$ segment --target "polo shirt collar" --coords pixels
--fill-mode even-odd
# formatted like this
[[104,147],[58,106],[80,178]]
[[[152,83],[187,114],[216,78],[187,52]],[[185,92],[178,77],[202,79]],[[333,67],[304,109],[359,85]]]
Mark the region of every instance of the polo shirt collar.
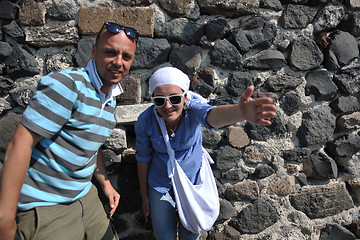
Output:
[[103,103],[107,102],[110,99],[112,99],[117,96],[123,93],[123,90],[120,84],[114,84],[114,85],[111,92],[106,96],[102,91],[101,93],[101,88],[103,85],[102,81],[99,76],[96,69],[95,61],[93,59],[87,64],[86,68],[85,68],[89,75],[91,82],[97,91]]

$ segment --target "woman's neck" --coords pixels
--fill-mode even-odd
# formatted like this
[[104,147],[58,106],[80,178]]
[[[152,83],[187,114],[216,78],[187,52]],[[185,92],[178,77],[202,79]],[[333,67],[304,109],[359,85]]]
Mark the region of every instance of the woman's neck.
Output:
[[175,136],[175,133],[178,129],[180,124],[181,116],[175,120],[171,122],[169,122],[165,121],[167,129],[169,135],[173,137]]

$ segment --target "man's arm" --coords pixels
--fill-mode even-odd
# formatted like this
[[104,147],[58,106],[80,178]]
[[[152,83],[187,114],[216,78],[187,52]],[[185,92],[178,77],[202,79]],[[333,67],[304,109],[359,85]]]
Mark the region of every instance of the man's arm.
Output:
[[118,205],[120,199],[120,195],[117,192],[112,186],[107,174],[104,162],[102,150],[99,147],[97,158],[96,166],[94,174],[97,180],[100,184],[105,195],[109,200],[110,209],[109,213],[109,217],[112,217]]
[[26,128],[20,123],[16,130],[13,138],[9,144],[6,152],[1,176],[0,187],[0,240],[13,240],[16,230],[16,226],[15,217],[17,209],[17,204],[20,192],[22,186],[29,166],[32,150],[36,144],[42,137]]

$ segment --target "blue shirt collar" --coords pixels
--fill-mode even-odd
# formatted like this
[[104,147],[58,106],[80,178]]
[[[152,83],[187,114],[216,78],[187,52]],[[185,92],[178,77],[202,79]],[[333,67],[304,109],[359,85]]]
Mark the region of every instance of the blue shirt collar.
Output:
[[89,75],[91,81],[93,85],[97,91],[103,103],[107,102],[110,99],[112,99],[117,96],[123,93],[123,90],[120,84],[114,84],[114,85],[111,92],[106,96],[105,94],[101,92],[101,88],[103,85],[102,81],[99,76],[96,69],[95,63],[96,62],[92,59],[87,65],[85,68],[87,71]]

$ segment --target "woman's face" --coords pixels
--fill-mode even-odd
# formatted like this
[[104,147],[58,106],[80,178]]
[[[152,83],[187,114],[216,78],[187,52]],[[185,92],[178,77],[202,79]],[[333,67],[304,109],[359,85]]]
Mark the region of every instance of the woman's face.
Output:
[[[164,106],[162,107],[157,107],[157,111],[165,121],[171,124],[172,123],[176,123],[176,122],[180,117],[182,113],[186,99],[185,95],[181,100],[181,103],[177,105],[172,105],[167,99]],[[169,97],[173,95],[183,94],[183,91],[179,86],[171,84],[168,84],[159,86],[154,90],[153,95],[154,97],[159,96],[165,97]]]

